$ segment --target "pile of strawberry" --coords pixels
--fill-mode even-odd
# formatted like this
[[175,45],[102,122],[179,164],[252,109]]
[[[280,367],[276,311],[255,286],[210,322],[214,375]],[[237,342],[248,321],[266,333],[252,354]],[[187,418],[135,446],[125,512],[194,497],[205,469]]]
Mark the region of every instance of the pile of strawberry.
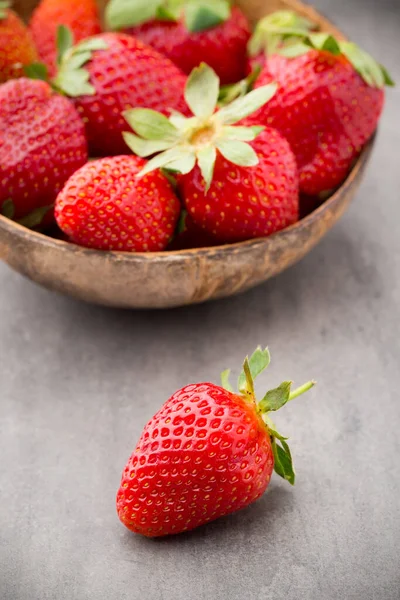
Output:
[[242,11],[228,0],[110,0],[104,14],[108,32],[102,33],[95,0],[41,0],[27,29],[5,1],[0,0],[0,213],[28,227],[52,231],[55,221],[65,240],[93,249],[147,252],[231,243],[269,235],[295,223],[305,211],[317,206],[344,181],[363,148],[375,131],[384,103],[384,85],[394,85],[385,69],[356,45],[316,30],[314,24],[290,11],[279,11],[260,21],[252,35],[249,24]]

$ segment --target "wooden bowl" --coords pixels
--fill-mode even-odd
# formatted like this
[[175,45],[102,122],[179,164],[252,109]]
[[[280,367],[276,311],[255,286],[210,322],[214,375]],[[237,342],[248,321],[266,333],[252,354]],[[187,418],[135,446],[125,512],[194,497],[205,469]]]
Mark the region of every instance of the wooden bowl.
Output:
[[[323,205],[298,223],[268,238],[211,248],[148,254],[142,253],[104,252],[86,249],[33,232],[5,218],[0,215],[0,256],[10,267],[47,288],[93,303],[108,306],[128,308],[166,308],[198,303],[239,293],[265,281],[302,259],[321,239],[341,217],[356,193],[369,158],[375,140],[371,140],[364,150],[346,181]],[[240,4],[253,22],[276,9],[293,8],[303,15],[318,23],[323,29],[343,38],[333,25],[313,9],[294,0],[241,0]],[[28,18],[36,2],[32,0],[18,0],[13,4],[24,18]]]

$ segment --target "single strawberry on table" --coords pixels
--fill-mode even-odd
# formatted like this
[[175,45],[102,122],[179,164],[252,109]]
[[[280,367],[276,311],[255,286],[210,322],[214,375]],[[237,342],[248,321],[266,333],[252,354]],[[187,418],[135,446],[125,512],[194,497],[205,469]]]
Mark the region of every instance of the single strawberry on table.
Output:
[[71,176],[57,198],[55,208],[55,215],[58,226],[70,240],[79,245],[100,250],[113,250],[135,252],[159,251],[165,249],[173,235],[180,211],[180,203],[169,180],[159,171],[154,171],[139,180],[135,175],[145,166],[146,161],[135,156],[118,156],[91,161]]
[[186,86],[185,98],[194,116],[186,118],[174,112],[169,118],[150,110],[134,109],[126,113],[126,119],[136,133],[125,133],[125,140],[135,154],[145,157],[162,152],[150,160],[142,172],[142,176],[156,168],[164,168],[178,174],[178,183],[185,206],[193,222],[221,243],[235,242],[269,235],[297,221],[299,208],[298,191],[298,179],[296,161],[287,141],[274,129],[267,127],[242,127],[242,120],[269,101],[275,92],[276,86],[272,84],[256,90],[221,109],[216,111],[219,92],[219,79],[213,70],[204,64],[193,71]]
[[37,52],[30,34],[23,22],[11,8],[11,1],[0,0],[0,84],[10,79],[23,76],[23,67],[37,60]]
[[[248,119],[248,124],[261,123],[278,129],[289,141],[296,157],[299,168],[300,191],[309,196],[325,196],[343,182],[361,151],[376,129],[384,103],[384,85],[394,85],[386,70],[369,55],[351,42],[337,40],[331,35],[324,33],[293,34],[284,34],[280,44],[275,47],[274,55],[268,55],[268,63],[254,86],[261,87],[273,81],[278,83],[277,93],[271,101]],[[266,41],[268,47],[268,35]]]
[[26,226],[37,227],[47,212],[46,222],[51,221],[53,205],[57,195],[70,175],[86,162],[88,158],[84,124],[72,103],[67,99],[54,92],[46,82],[22,78],[6,82],[0,86],[0,213],[23,222]]
[[[101,34],[83,41],[74,46],[72,34],[68,28],[61,26],[58,30],[57,38],[58,54],[58,73],[51,81],[54,88],[72,99],[85,124],[91,156],[106,156],[124,154],[128,150],[121,134],[126,127],[122,112],[133,107],[146,107],[169,114],[171,110],[186,111],[183,96],[186,77],[170,60],[131,36],[112,33]],[[35,65],[36,71],[31,71],[29,75],[47,77],[42,66]]]
[[229,372],[223,372],[223,388],[208,382],[189,385],[175,393],[145,427],[138,443],[123,472],[120,489],[117,494],[117,510],[119,518],[128,529],[148,537],[157,537],[187,531],[248,506],[262,496],[269,484],[273,470],[293,485],[295,481],[291,453],[285,437],[278,433],[270,415],[312,387],[315,382],[310,382],[291,392],[290,381],[283,382],[278,388],[269,391],[258,402],[254,388],[254,379],[268,366],[270,359],[269,351],[258,348],[250,359],[246,359],[238,384],[238,392],[234,392],[228,382]]
[[251,34],[249,22],[243,12],[237,6],[231,6],[230,0],[129,0],[111,0],[106,7],[106,21],[110,29],[124,30],[162,53],[188,74],[201,63],[205,62],[217,72],[223,85],[235,82],[245,77],[247,60],[246,47]]

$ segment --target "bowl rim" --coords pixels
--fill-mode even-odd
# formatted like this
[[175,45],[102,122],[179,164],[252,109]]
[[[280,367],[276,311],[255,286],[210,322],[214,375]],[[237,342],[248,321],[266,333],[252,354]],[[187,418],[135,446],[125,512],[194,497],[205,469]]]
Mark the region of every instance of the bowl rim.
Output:
[[344,191],[351,186],[357,176],[363,169],[369,157],[376,140],[377,130],[363,148],[351,171],[343,182],[328,199],[323,202],[319,207],[297,222],[269,236],[256,238],[240,242],[209,247],[178,250],[169,250],[154,252],[141,252],[111,251],[88,248],[69,242],[51,237],[43,233],[29,229],[0,214],[0,237],[3,230],[27,243],[31,242],[43,246],[51,247],[55,249],[70,251],[75,253],[82,252],[87,256],[100,256],[104,258],[118,261],[122,259],[129,262],[148,261],[156,260],[166,262],[182,257],[191,257],[209,255],[213,255],[217,252],[224,254],[236,251],[245,250],[260,245],[269,243],[274,239],[285,236],[295,231],[304,229],[316,221],[325,213],[341,200]]

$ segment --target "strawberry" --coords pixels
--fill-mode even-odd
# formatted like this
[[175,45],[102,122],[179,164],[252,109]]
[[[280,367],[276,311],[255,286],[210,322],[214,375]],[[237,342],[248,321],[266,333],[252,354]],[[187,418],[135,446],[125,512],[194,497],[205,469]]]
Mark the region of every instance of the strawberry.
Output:
[[178,181],[185,205],[193,222],[221,242],[233,242],[269,235],[295,222],[298,218],[298,182],[296,162],[288,143],[276,130],[270,128],[241,126],[239,122],[266,103],[275,94],[276,86],[272,84],[256,90],[215,112],[219,91],[219,81],[214,71],[204,64],[194,70],[188,81],[185,93],[186,100],[194,116],[188,119],[174,113],[169,119],[153,111],[134,109],[126,114],[127,121],[138,135],[125,134],[125,138],[132,151],[141,156],[152,156],[156,151],[165,150],[147,164],[142,174],[161,167],[180,173]]
[[248,122],[267,125],[278,129],[289,141],[296,157],[299,169],[301,191],[308,196],[324,195],[339,186],[346,177],[365,144],[375,131],[384,103],[384,84],[393,84],[386,70],[351,42],[339,42],[327,33],[310,33],[295,43],[290,38],[275,51],[280,53],[268,57],[268,65],[261,74],[254,87],[262,87],[272,81],[278,82],[278,90],[273,99],[250,118]]
[[12,4],[8,1],[0,0],[0,83],[23,75],[23,66],[31,63],[37,60],[37,53],[29,32],[19,17],[8,7]]
[[61,230],[75,243],[85,247],[103,250],[116,250],[134,252],[157,251],[165,249],[173,234],[180,213],[180,204],[168,179],[159,171],[155,171],[139,180],[135,175],[146,165],[144,160],[134,156],[118,156],[110,158],[105,158],[88,163],[75,173],[70,178],[56,200],[55,213],[57,223]]
[[70,175],[87,161],[87,145],[83,123],[72,103],[67,99],[55,93],[46,82],[20,78],[6,83],[0,86],[0,212],[21,221],[28,226],[35,227],[39,224],[43,216],[52,206],[58,193]]
[[47,66],[51,75],[55,75],[56,71],[56,36],[58,25],[64,25],[72,30],[75,41],[77,42],[101,32],[98,12],[95,0],[69,0],[66,2],[62,0],[41,0],[33,14],[30,23],[30,31],[35,42],[41,59]]
[[203,61],[216,71],[223,84],[233,83],[244,77],[246,69],[246,47],[251,34],[248,20],[238,7],[231,7],[228,0],[176,0],[148,2],[148,0],[132,0],[128,3],[124,0],[111,0],[106,9],[106,21],[111,29],[123,29],[166,56],[188,74]]
[[156,537],[184,532],[246,507],[261,497],[269,484],[273,470],[293,485],[295,478],[291,455],[286,439],[278,433],[269,415],[312,387],[315,382],[310,382],[291,393],[291,382],[284,382],[277,388],[268,392],[259,402],[255,397],[254,380],[268,365],[270,360],[269,351],[258,348],[250,359],[246,359],[239,380],[239,390],[236,394],[228,383],[229,372],[223,372],[223,388],[208,382],[189,385],[175,393],[145,427],[138,443],[123,472],[121,485],[117,495],[117,511],[120,519],[127,528],[148,537]]
[[[58,58],[59,70],[52,82],[53,87],[73,99],[76,107],[85,122],[90,152],[94,156],[106,156],[126,153],[127,147],[122,137],[125,124],[122,112],[133,107],[146,107],[168,113],[172,110],[185,111],[186,107],[183,98],[186,77],[170,60],[128,35],[111,33],[94,36],[74,46],[71,32],[62,25],[58,31]],[[47,74],[42,65],[36,65],[28,71],[31,76],[47,78]]]

